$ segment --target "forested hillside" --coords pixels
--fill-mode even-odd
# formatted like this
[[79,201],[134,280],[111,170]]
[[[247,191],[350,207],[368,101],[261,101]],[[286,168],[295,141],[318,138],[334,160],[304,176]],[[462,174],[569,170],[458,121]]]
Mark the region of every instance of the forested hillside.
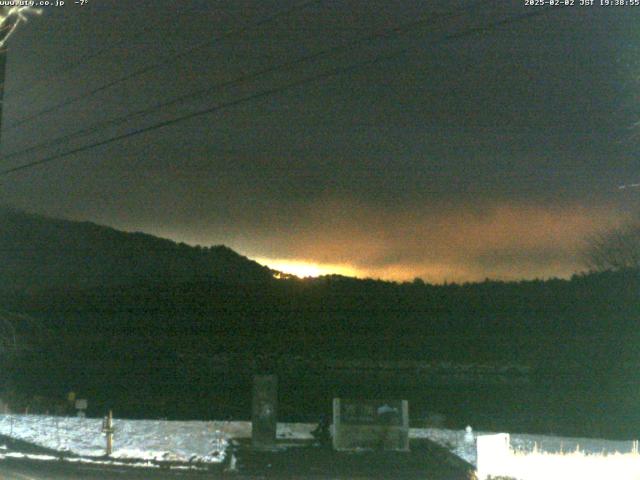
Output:
[[[115,405],[133,415],[158,415],[183,417],[230,414],[248,403],[250,374],[259,370],[277,370],[288,357],[347,359],[525,365],[533,369],[532,385],[518,394],[536,401],[536,409],[548,410],[545,399],[555,398],[556,417],[563,419],[565,406],[581,414],[567,417],[575,425],[582,425],[584,412],[609,406],[627,419],[639,395],[629,387],[637,382],[640,363],[640,272],[633,270],[581,274],[565,279],[435,285],[420,282],[400,283],[332,276],[311,279],[274,279],[271,272],[224,247],[195,248],[140,234],[129,234],[98,226],[4,212],[0,237],[2,261],[0,302],[5,310],[27,314],[46,327],[48,339],[16,359],[11,384],[21,391],[61,397],[69,390],[83,391],[100,405]],[[304,370],[282,380],[284,398],[288,398],[290,411],[315,410],[318,402],[336,392],[386,391],[384,381],[356,378],[347,385],[333,383],[330,377],[322,385],[308,384]],[[410,397],[415,404],[431,408],[438,396],[428,388],[416,390],[393,384],[393,392]],[[501,395],[497,390],[482,393],[477,408],[479,412]],[[470,409],[467,388],[446,397],[461,395],[456,407]],[[225,360],[227,354],[242,355],[248,359],[239,364]],[[186,391],[194,392],[190,405],[180,400]]]
[[270,270],[241,256],[225,246],[203,247],[194,247],[140,233],[128,233],[86,222],[73,222],[24,213],[7,208],[0,209],[0,291],[17,292],[140,284],[174,284],[197,281],[219,281],[248,284],[269,282],[273,276]]

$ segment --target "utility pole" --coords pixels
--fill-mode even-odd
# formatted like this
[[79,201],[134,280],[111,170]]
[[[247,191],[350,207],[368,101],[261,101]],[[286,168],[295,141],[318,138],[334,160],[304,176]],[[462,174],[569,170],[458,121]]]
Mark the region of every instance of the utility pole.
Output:
[[5,85],[5,76],[7,52],[6,43],[7,41],[15,31],[19,24],[27,20],[26,14],[40,14],[41,10],[30,7],[23,6],[19,7],[15,6],[11,7],[5,6],[0,8],[0,137],[2,130],[2,119]]
[[0,50],[0,140],[1,142],[3,110],[5,86],[5,70],[6,66],[7,50],[4,45],[11,29],[10,19],[7,17],[8,7],[3,7],[0,11],[0,28],[4,29],[0,32],[0,44],[2,47]]

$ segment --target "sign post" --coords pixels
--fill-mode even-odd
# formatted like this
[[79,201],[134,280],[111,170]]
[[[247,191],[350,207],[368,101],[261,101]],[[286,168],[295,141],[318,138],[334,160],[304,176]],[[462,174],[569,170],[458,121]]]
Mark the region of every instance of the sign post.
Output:
[[77,411],[77,416],[80,418],[85,418],[86,414],[86,410],[88,407],[88,403],[87,399],[76,399],[75,402],[75,407]]

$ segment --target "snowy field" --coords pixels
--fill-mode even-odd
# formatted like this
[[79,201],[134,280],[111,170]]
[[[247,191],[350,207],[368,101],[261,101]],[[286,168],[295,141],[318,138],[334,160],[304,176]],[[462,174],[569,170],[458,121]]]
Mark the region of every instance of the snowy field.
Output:
[[[570,453],[578,450],[584,454],[601,454],[628,453],[632,451],[633,441],[615,441],[602,439],[565,437],[541,435],[519,434],[510,434],[511,447],[517,452],[532,452],[536,450],[547,453]],[[468,438],[464,430],[430,429],[410,429],[410,438],[427,438],[447,448],[458,456],[472,465],[477,466],[477,456],[475,435],[489,435],[496,432],[474,432],[473,438]]]
[[[235,432],[226,422],[178,422],[147,420],[116,420],[114,422],[114,445],[112,457],[117,458],[148,460],[215,462],[223,462],[229,435],[224,432]],[[0,415],[0,434],[5,435],[51,449],[83,456],[101,456],[105,454],[106,439],[102,431],[102,419],[32,415]],[[240,426],[235,426],[235,430],[242,430]]]
[[[225,452],[230,440],[236,438],[249,438],[251,434],[251,422],[136,420],[115,419],[113,458],[164,461],[219,463],[225,459]],[[106,441],[102,429],[102,419],[32,415],[8,415],[0,415],[0,434],[9,436],[51,449],[86,457],[98,457],[104,455]],[[531,452],[535,449],[546,453],[575,452],[577,448],[584,454],[629,453],[633,443],[583,438],[571,438],[539,435],[511,434],[511,445],[515,451]],[[492,432],[475,432],[471,436],[463,430],[431,429],[410,429],[410,437],[429,439],[445,447],[472,465],[477,466],[475,434],[488,434]],[[283,440],[289,439],[300,440],[313,438],[310,433],[316,424],[280,423],[278,427],[278,437]]]
[[[112,458],[166,461],[215,463],[223,461],[229,440],[236,438],[251,438],[251,423],[239,421],[176,421],[154,420],[127,420],[115,418],[114,423],[115,435]],[[0,416],[0,434],[62,452],[88,457],[96,457],[105,455],[106,438],[102,431],[102,419],[35,415],[21,415],[7,414]],[[312,439],[311,430],[315,429],[316,424],[295,424],[279,423],[277,435],[281,439]]]

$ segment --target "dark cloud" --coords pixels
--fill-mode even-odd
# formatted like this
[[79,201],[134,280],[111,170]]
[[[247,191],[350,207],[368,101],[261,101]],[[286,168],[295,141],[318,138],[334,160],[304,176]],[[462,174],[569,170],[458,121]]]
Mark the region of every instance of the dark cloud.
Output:
[[[47,151],[10,160],[15,165],[207,106],[222,103],[331,69],[402,50],[406,53],[352,72],[275,94],[106,146],[3,179],[0,200],[34,211],[100,222],[130,230],[142,230],[194,243],[225,243],[251,257],[297,259],[352,266],[359,274],[399,278],[422,276],[431,280],[566,275],[580,267],[576,254],[581,237],[615,222],[638,206],[638,199],[616,190],[617,184],[637,179],[637,143],[628,127],[637,119],[638,33],[639,9],[574,8],[558,10],[490,32],[433,46],[442,36],[529,11],[519,2],[490,2],[472,14],[458,10],[469,2],[375,2],[317,2],[294,15],[212,44],[185,57],[17,128],[9,127],[13,121],[167,57],[212,36],[218,36],[293,5],[283,1],[206,2],[202,1],[96,2],[85,8],[52,9],[23,27],[10,45],[4,118],[3,151],[8,152],[280,62],[299,57],[392,26],[457,8],[460,15],[398,37],[391,35],[359,44],[352,49],[241,85],[225,88],[162,112]],[[77,69],[67,70],[77,59],[110,46],[116,47]]]
[[[436,206],[398,212],[391,208],[371,210],[349,204],[342,199],[335,202],[325,202],[311,207],[306,216],[310,221],[297,231],[290,231],[288,236],[275,234],[268,255],[276,258],[289,257],[350,265],[363,275],[409,279],[419,275],[432,281],[451,280],[474,280],[486,277],[507,278],[565,276],[583,268],[579,254],[586,236],[591,232],[610,227],[623,219],[608,208],[584,208],[577,205],[562,207],[549,207],[511,204],[507,206],[485,204],[482,209]],[[270,239],[268,232],[260,231],[255,238]]]

